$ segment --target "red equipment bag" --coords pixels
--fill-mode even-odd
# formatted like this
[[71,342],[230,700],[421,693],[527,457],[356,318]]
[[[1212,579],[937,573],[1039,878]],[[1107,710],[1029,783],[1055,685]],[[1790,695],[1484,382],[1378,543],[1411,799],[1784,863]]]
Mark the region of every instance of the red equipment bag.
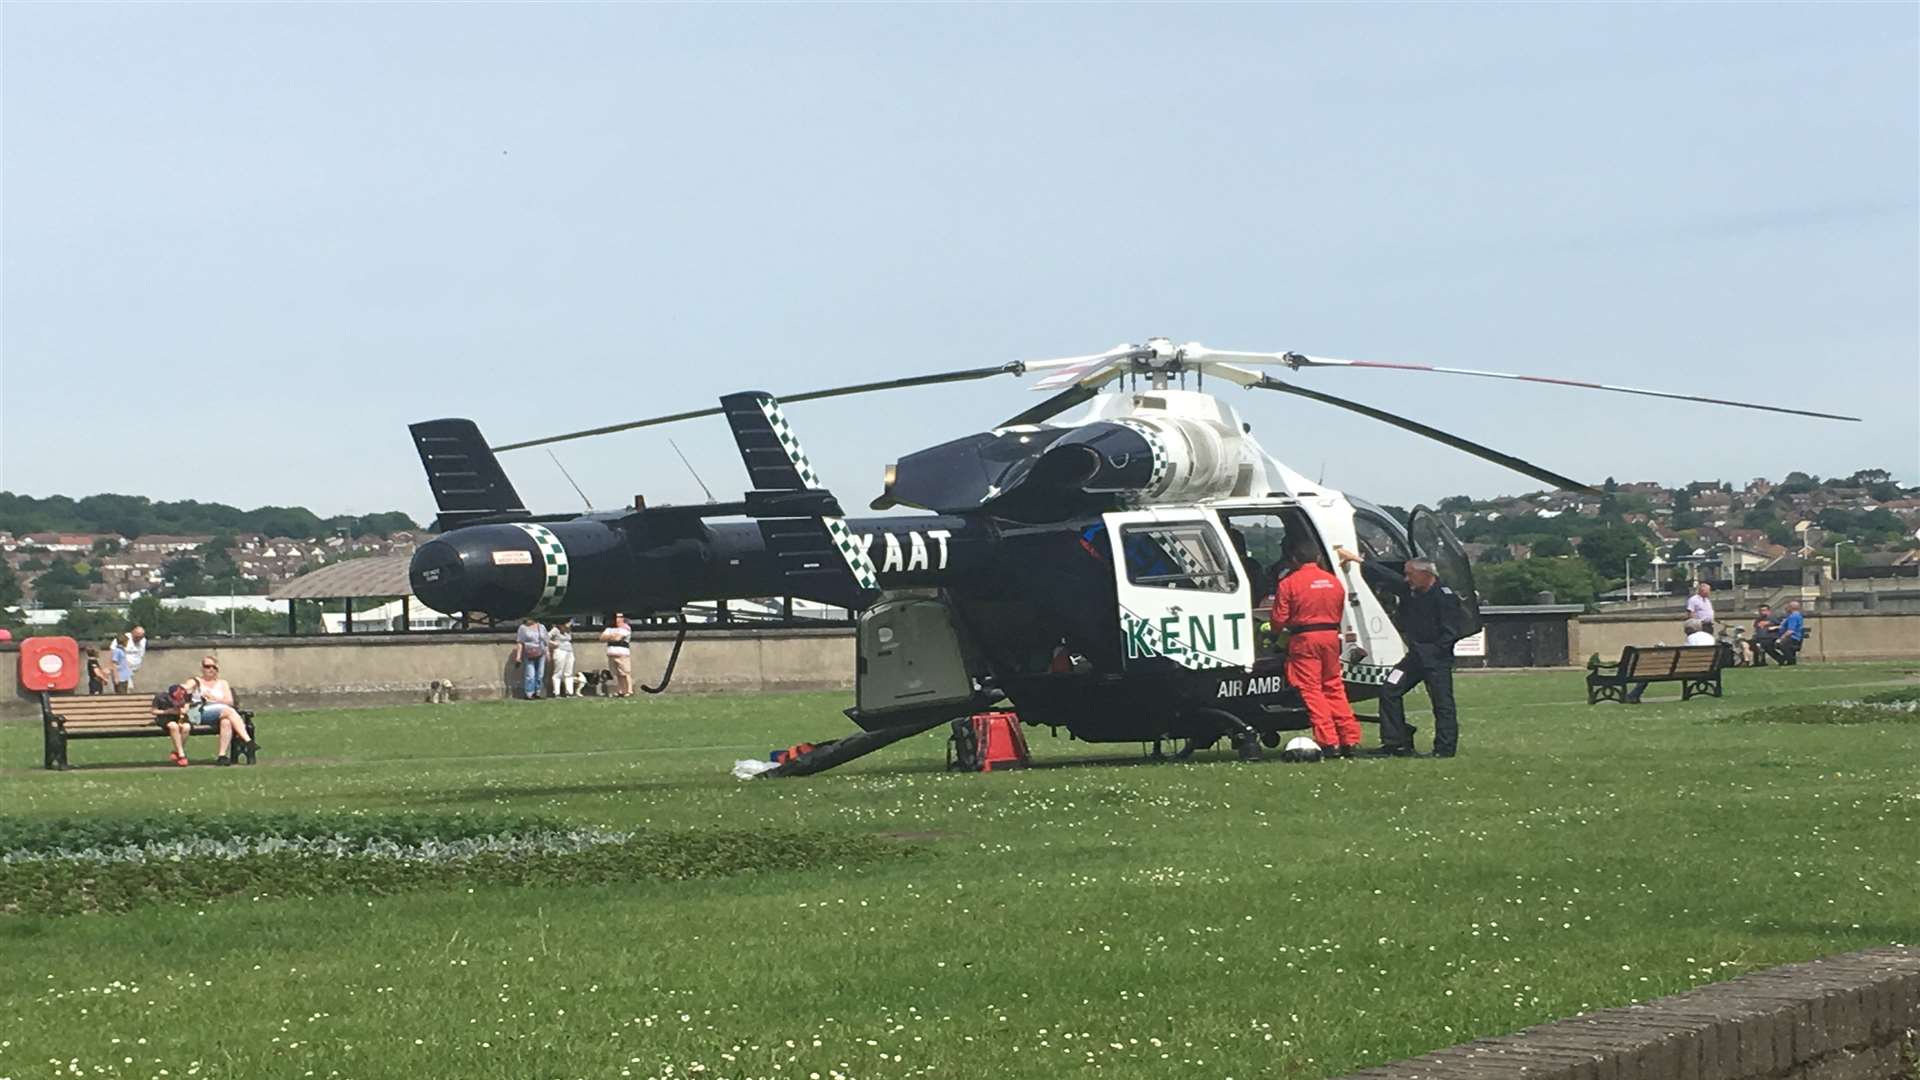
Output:
[[1030,765],[1029,751],[1018,716],[1013,712],[997,711],[977,714],[954,722],[954,734],[949,743],[949,769],[990,772],[995,765]]
[[61,636],[49,637],[35,636],[21,642],[19,657],[19,677],[22,687],[29,692],[38,693],[50,691],[71,692],[78,688],[82,672],[78,644],[73,638]]

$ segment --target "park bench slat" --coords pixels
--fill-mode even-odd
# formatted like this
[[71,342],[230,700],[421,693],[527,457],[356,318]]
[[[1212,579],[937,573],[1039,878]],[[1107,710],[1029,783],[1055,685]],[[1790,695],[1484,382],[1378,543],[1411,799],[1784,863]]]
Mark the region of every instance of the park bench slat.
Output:
[[1721,644],[1688,646],[1625,646],[1619,661],[1612,665],[1601,665],[1612,670],[1591,670],[1587,677],[1589,705],[1605,699],[1627,703],[1629,688],[1638,683],[1677,681],[1682,682],[1682,701],[1688,700],[1698,692],[1721,698],[1723,694],[1722,673],[1727,651]]
[[[150,695],[56,695],[42,694],[42,703],[46,769],[63,769],[67,767],[67,743],[73,739],[99,739],[137,737],[166,737],[165,727],[154,723]],[[191,729],[193,735],[218,735],[218,725],[194,724]],[[251,712],[243,709],[239,713],[257,738],[257,725]]]

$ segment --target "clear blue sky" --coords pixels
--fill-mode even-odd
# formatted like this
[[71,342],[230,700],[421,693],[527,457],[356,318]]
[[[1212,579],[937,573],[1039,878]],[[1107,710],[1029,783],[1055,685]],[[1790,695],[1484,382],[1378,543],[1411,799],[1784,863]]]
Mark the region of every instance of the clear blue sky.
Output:
[[[1858,426],[1420,374],[1325,372],[1300,375],[1316,387],[1405,413],[1573,475],[1674,481],[1884,467],[1920,479],[1920,6],[1193,6],[7,5],[0,9],[0,364],[0,487],[36,494],[107,491],[353,512],[432,509],[404,426],[415,419],[469,415],[497,442],[710,404],[723,391],[811,386],[1088,351],[1157,334],[1224,347],[1485,367],[1723,394],[1865,415]],[[1267,446],[1308,474],[1384,502],[1525,490],[1531,481],[1313,402],[1230,391]],[[863,505],[900,453],[984,427],[1035,400],[1029,378],[798,406],[790,414],[831,486]],[[659,429],[563,446],[558,453],[598,505],[700,498]],[[672,432],[721,498],[744,486],[739,461],[717,419]],[[531,505],[556,511],[580,505],[542,450],[504,458]]]

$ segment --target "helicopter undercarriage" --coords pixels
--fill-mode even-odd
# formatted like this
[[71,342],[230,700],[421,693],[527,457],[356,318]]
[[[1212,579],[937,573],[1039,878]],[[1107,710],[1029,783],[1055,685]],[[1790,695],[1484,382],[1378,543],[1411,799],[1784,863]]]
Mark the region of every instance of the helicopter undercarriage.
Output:
[[[1009,680],[1005,691],[1026,725],[1062,728],[1078,741],[1109,743],[1140,743],[1232,737],[1248,729],[1265,739],[1309,728],[1308,717],[1298,692],[1285,682],[1283,656],[1260,657],[1252,669],[1178,670],[1147,681],[1138,676],[1054,674]],[[1368,683],[1348,683],[1349,699],[1356,702],[1376,698],[1379,686]]]
[[[1170,673],[1165,683],[1143,693],[1138,679],[1068,673],[1012,678],[1003,695],[977,694],[964,706],[930,706],[882,717],[852,715],[868,727],[855,734],[820,744],[764,775],[771,777],[814,775],[1004,701],[1010,701],[1025,726],[1065,729],[1070,737],[1082,742],[1151,744],[1158,760],[1164,744],[1179,743],[1182,748],[1171,756],[1182,760],[1225,739],[1246,760],[1260,757],[1260,747],[1277,748],[1286,733],[1308,730],[1309,720],[1298,693],[1285,683],[1282,657],[1266,657],[1251,670]],[[1378,697],[1377,683],[1348,683],[1350,701],[1359,702]],[[1260,689],[1221,697],[1222,689],[1235,690],[1234,683],[1259,685]]]
[[[863,615],[859,643],[857,706],[847,713],[864,731],[824,743],[765,775],[796,776],[821,772],[975,712],[1009,702],[1025,726],[1065,730],[1071,739],[1090,743],[1154,745],[1181,744],[1180,758],[1226,739],[1247,760],[1279,744],[1286,733],[1307,730],[1310,722],[1298,692],[1286,682],[1284,655],[1260,655],[1252,666],[1191,670],[1170,662],[1149,674],[1123,670],[1116,641],[1089,648],[1095,659],[1081,658],[1082,670],[1036,670],[1004,641],[985,642],[970,632],[966,614],[970,607],[936,590],[891,596]],[[1361,702],[1378,697],[1380,671],[1359,665],[1348,685],[1350,701]],[[1026,626],[1051,626],[1050,614],[1036,607],[1022,613]]]

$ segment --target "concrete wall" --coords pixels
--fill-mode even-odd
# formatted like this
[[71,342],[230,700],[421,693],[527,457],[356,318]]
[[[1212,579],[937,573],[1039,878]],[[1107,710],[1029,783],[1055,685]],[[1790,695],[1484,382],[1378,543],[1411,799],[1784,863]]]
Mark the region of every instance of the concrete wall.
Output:
[[[1920,659],[1920,614],[1869,612],[1834,612],[1809,616],[1806,621],[1813,633],[1801,656],[1808,661],[1837,661],[1891,659]],[[1602,614],[1581,616],[1571,629],[1570,657],[1577,666],[1596,651],[1604,659],[1616,659],[1625,645],[1679,644],[1684,638],[1681,613],[1652,616],[1644,614]],[[1752,616],[1743,613],[1737,617],[1747,622]]]
[[[423,700],[429,682],[450,679],[465,699],[506,697],[519,680],[509,669],[510,639],[494,634],[396,634],[299,638],[258,638],[155,641],[138,681],[145,692],[196,674],[200,656],[210,653],[221,659],[222,671],[248,707],[301,707],[398,703]],[[682,691],[748,691],[852,688],[856,653],[851,628],[707,631],[689,635],[671,685]],[[1812,662],[1878,659],[1920,659],[1920,614],[1839,612],[1809,617],[1814,633],[1804,657]],[[1569,659],[1578,666],[1594,651],[1611,660],[1626,646],[1680,641],[1680,620],[1669,615],[1584,615],[1569,625]],[[634,674],[639,682],[656,683],[670,651],[672,635],[647,631],[635,637]],[[576,650],[582,670],[604,668],[604,652],[597,642],[581,642]],[[25,717],[35,708],[29,699],[10,695],[0,699],[0,716]],[[0,646],[0,666],[17,686],[17,645]]]
[[[430,681],[451,679],[463,698],[500,698],[519,685],[517,670],[510,671],[511,639],[489,634],[395,634],[346,637],[209,639],[153,642],[137,684],[146,693],[196,674],[201,656],[213,654],[246,707],[301,707],[422,701]],[[855,658],[851,628],[824,629],[703,631],[689,635],[672,680],[673,689],[687,691],[747,691],[851,688]],[[636,682],[656,684],[671,650],[672,635],[649,632],[635,634],[633,665]],[[596,641],[576,643],[579,670],[605,668],[604,650]],[[5,646],[0,653],[9,680],[17,685],[17,646]],[[5,715],[26,715],[32,702],[10,696],[0,706]]]
[[1351,1074],[1350,1080],[1504,1080],[1906,1080],[1916,1074],[1915,1041],[1920,1022],[1920,949],[1887,947],[1764,971],[1648,1003],[1601,1011]]
[[[1764,602],[1778,610],[1789,599],[1801,599],[1808,611],[1859,611],[1868,609],[1909,613],[1920,611],[1920,578],[1906,576],[1897,579],[1885,578],[1843,581],[1836,592],[1821,588],[1779,587],[1750,587],[1744,583],[1737,589],[1715,588],[1712,597],[1717,612],[1751,612]],[[1609,601],[1602,609],[1607,614],[1656,614],[1684,611],[1686,595],[1665,595],[1644,597],[1637,594],[1633,602]]]

